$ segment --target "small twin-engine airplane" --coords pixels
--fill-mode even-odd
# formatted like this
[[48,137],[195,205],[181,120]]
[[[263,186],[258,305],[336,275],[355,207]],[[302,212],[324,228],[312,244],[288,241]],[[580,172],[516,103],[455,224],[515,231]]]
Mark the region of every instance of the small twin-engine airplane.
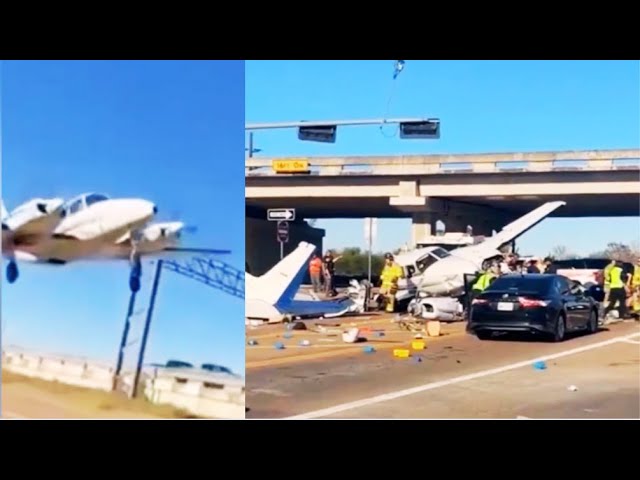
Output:
[[146,200],[133,198],[113,199],[98,193],[85,193],[66,202],[61,198],[43,199],[33,199],[19,206],[9,213],[2,204],[2,255],[9,260],[6,270],[8,283],[14,283],[19,275],[17,262],[44,263],[61,265],[74,261],[94,259],[128,259],[131,266],[129,285],[132,292],[136,292],[140,289],[141,257],[163,257],[168,252],[184,252],[214,254],[229,254],[229,250],[218,250],[178,247],[181,234],[185,229],[185,224],[181,222],[150,223],[158,211],[156,205]]

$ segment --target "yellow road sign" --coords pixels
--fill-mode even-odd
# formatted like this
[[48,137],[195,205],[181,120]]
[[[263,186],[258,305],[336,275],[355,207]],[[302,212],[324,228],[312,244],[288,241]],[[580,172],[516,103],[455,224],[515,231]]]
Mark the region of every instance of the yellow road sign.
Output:
[[272,167],[275,173],[306,173],[310,171],[309,161],[305,159],[282,159],[278,160],[272,160]]

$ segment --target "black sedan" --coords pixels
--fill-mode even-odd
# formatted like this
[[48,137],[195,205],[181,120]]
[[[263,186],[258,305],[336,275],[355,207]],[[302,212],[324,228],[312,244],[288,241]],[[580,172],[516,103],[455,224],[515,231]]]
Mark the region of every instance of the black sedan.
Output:
[[554,274],[510,274],[498,278],[483,292],[472,301],[467,331],[474,334],[481,340],[489,339],[494,332],[520,332],[547,335],[557,342],[563,341],[568,332],[586,330],[590,333],[595,333],[598,329],[598,302],[593,298],[594,294],[589,290],[563,276]]

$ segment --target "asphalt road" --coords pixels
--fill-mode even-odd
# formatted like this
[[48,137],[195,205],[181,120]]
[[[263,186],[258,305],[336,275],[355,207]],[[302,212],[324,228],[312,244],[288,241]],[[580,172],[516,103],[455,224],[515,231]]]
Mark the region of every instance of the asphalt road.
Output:
[[[367,355],[356,349],[339,356],[249,368],[246,373],[248,418],[519,418],[640,418],[640,326],[634,322],[610,325],[593,335],[580,335],[557,344],[526,338],[507,337],[484,342],[465,334],[427,340],[428,349],[415,353],[422,358],[395,359],[388,349]],[[550,355],[543,370],[535,369],[532,364],[537,358]]]

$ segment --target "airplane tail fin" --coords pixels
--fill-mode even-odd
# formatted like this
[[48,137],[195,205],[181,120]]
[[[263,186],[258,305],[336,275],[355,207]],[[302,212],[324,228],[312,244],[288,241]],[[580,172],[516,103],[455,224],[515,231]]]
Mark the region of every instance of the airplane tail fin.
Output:
[[554,211],[561,207],[565,206],[567,202],[561,201],[549,202],[544,204],[507,225],[497,234],[486,239],[484,243],[491,246],[497,250],[504,245],[509,243],[522,235],[538,224]]
[[252,286],[247,285],[247,290],[248,294],[273,306],[285,303],[293,299],[299,289],[307,269],[309,260],[316,247],[312,244],[305,242],[301,242],[297,248],[283,259],[266,273],[259,277],[254,277],[246,273],[247,281],[248,279]]

